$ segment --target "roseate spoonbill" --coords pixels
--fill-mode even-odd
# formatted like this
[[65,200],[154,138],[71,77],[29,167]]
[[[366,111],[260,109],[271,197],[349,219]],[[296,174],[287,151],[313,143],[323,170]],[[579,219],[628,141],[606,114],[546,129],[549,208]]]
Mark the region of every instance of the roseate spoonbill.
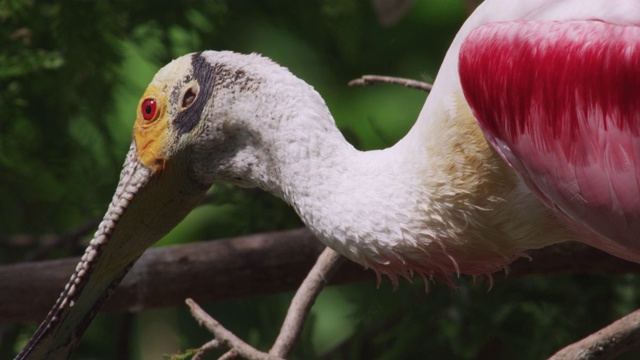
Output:
[[503,268],[529,250],[574,238],[625,259],[640,262],[640,132],[640,0],[526,0],[486,0],[468,19],[451,45],[415,127],[395,146],[381,151],[359,152],[345,141],[318,92],[283,68],[262,56],[210,51],[181,56],[159,71],[140,100],[130,147],[115,195],[98,230],[59,299],[17,359],[56,359],[68,357],[101,305],[141,253],[185,217],[213,183],[224,182],[267,190],[292,205],[309,228],[327,245],[348,258],[391,278],[395,284],[399,276],[439,277],[445,280],[456,274],[488,274]]

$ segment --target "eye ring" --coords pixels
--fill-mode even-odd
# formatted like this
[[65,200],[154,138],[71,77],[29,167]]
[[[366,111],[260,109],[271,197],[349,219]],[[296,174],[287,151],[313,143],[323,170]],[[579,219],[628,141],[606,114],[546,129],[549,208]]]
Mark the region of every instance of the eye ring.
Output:
[[149,121],[154,121],[157,116],[158,111],[157,110],[157,102],[155,99],[151,98],[146,98],[142,103],[140,108],[142,115],[143,119]]

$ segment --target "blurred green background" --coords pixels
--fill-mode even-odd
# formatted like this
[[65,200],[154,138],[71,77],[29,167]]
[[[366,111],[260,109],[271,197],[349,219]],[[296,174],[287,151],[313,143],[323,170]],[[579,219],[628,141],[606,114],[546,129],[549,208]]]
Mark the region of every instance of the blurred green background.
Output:
[[[448,45],[469,12],[463,0],[418,0],[395,26],[381,26],[369,2],[352,0],[303,1],[69,1],[1,0],[0,5],[0,263],[23,262],[41,242],[74,229],[103,213],[113,193],[128,146],[137,103],[148,82],[163,64],[185,53],[210,49],[260,53],[289,68],[296,75],[313,85],[325,99],[339,127],[356,147],[365,150],[387,147],[403,136],[415,121],[426,94],[386,84],[368,88],[347,88],[347,81],[371,73],[432,81]],[[464,277],[456,290],[436,283],[426,295],[421,281],[403,282],[395,292],[386,280],[378,290],[375,283],[333,287],[321,294],[294,355],[298,359],[541,359],[639,306],[638,279],[632,276],[582,276],[531,277],[498,282],[491,290]],[[182,309],[154,309],[132,314],[100,315],[86,334],[75,359],[158,359],[200,346],[211,337]],[[219,203],[200,207],[157,246],[297,227],[301,225],[293,211],[280,201],[263,192],[222,187]],[[259,348],[268,349],[275,338],[292,294],[206,304],[206,309],[232,331]],[[36,328],[36,324],[4,324],[0,318],[0,359],[11,359]],[[81,254],[84,244],[53,249],[47,259]]]

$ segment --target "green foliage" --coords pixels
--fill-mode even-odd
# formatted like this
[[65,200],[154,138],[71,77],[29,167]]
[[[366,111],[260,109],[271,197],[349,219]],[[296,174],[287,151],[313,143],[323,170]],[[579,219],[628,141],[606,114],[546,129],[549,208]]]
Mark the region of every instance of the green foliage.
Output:
[[[416,91],[389,86],[360,89],[347,89],[347,81],[368,73],[432,80],[447,48],[465,15],[462,1],[429,0],[417,2],[411,12],[395,27],[383,28],[378,23],[368,2],[354,0],[296,1],[215,1],[203,2],[74,0],[57,2],[5,0],[0,3],[0,241],[0,262],[17,262],[38,245],[33,236],[64,233],[103,213],[114,189],[128,145],[137,101],[154,73],[169,60],[186,53],[208,49],[227,49],[242,52],[259,52],[274,59],[314,86],[323,96],[347,138],[361,150],[388,147],[405,134],[416,119],[426,95]],[[294,358],[367,359],[443,358],[452,359],[539,359],[639,306],[636,277],[574,276],[547,276],[498,282],[489,293],[485,284],[473,284],[463,278],[457,291],[435,284],[427,295],[421,282],[402,284],[396,292],[384,281],[380,290],[369,284],[336,287],[321,294]],[[214,202],[199,208],[159,244],[164,245],[296,227],[301,224],[291,209],[278,200],[257,190],[247,191],[220,185],[213,190]],[[132,358],[148,359],[184,352],[211,339],[183,308],[146,311],[136,316],[130,340]],[[208,311],[239,336],[262,349],[268,348],[275,338],[292,294],[282,294],[260,298],[236,300],[205,306]],[[129,315],[99,316],[86,335],[76,358],[83,359],[116,359],[120,333]],[[8,358],[25,343],[35,326],[14,326],[3,335],[0,358]],[[82,247],[55,250],[52,257],[76,254]]]
[[168,359],[173,360],[188,360],[192,358],[198,351],[198,349],[188,349],[182,353],[169,356],[167,356]]

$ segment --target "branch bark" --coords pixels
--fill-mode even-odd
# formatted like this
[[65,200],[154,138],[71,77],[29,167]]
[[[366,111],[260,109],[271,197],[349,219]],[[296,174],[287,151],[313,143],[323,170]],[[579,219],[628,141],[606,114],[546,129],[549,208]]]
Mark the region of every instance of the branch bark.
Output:
[[[295,230],[258,234],[236,238],[149,249],[140,259],[125,278],[102,310],[112,312],[135,311],[153,307],[182,306],[185,298],[189,297],[201,302],[212,302],[228,299],[270,294],[297,289],[316,260],[325,247],[305,228]],[[20,263],[0,266],[0,318],[5,323],[30,321],[39,322],[44,318],[75,268],[79,258],[68,258],[59,260]],[[336,284],[375,280],[374,274],[353,263],[344,265],[330,284]]]
[[231,348],[231,351],[225,354],[226,358],[233,358],[238,357],[249,360],[283,360],[283,358],[261,352],[257,350],[236,336],[205,312],[196,302],[191,299],[187,299],[186,303],[189,307],[193,316],[197,319],[199,323],[208,329],[215,336],[214,340],[208,342],[200,348],[202,353],[210,349]]
[[218,322],[205,312],[191,299],[187,299],[186,303],[190,307],[192,315],[214,335],[214,339],[201,346],[194,357],[200,358],[206,353],[214,349],[228,348],[229,349],[220,359],[230,360],[234,359],[263,360],[275,360],[288,358],[301,333],[310,310],[317,297],[328,281],[343,263],[346,259],[331,249],[326,247],[296,293],[289,308],[278,337],[268,353],[257,350],[243,341],[225,328]]
[[404,87],[416,89],[427,92],[431,91],[432,85],[428,83],[406,78],[395,77],[376,75],[363,75],[362,77],[357,79],[351,80],[348,84],[348,86],[368,86],[380,83],[399,85]]
[[[259,234],[228,239],[151,249],[144,254],[118,288],[103,310],[112,312],[137,311],[147,308],[167,306],[181,306],[187,296],[201,302],[208,302],[296,290],[324,247],[306,228],[287,231]],[[69,258],[60,260],[22,263],[0,266],[0,316],[4,323],[42,320],[61,291],[80,258]],[[534,274],[601,273],[617,274],[628,273],[640,273],[640,265],[622,260],[577,243],[566,243],[530,252],[532,260],[520,259],[513,264],[508,277],[512,278]],[[351,262],[346,262],[329,283],[336,284],[360,281],[375,281],[374,273]],[[498,280],[508,276],[504,273],[495,273],[493,279]]]
[[606,327],[591,335],[562,349],[548,359],[551,360],[601,360],[612,359],[629,349],[640,344],[640,310],[636,310]]
[[304,324],[313,304],[324,287],[334,274],[345,261],[347,259],[329,248],[325,248],[318,260],[307,276],[295,295],[288,310],[279,335],[269,353],[284,358],[288,358],[303,329]]

